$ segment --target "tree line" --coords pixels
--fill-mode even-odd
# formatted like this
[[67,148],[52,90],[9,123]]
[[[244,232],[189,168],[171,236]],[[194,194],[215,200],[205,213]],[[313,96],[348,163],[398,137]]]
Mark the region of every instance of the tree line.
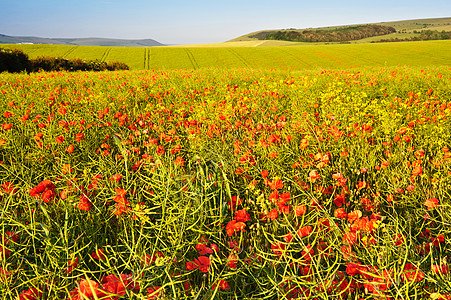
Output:
[[440,31],[425,30],[423,31],[415,31],[413,32],[417,35],[411,37],[403,38],[402,39],[396,38],[386,39],[382,39],[378,41],[372,41],[372,43],[383,42],[391,42],[412,41],[416,41],[437,40],[446,40],[451,39],[451,31]]
[[298,31],[292,30],[278,31],[267,34],[264,39],[267,40],[279,40],[299,42],[343,42],[362,39],[365,38],[390,34],[396,32],[395,28],[387,26],[377,25],[357,25],[355,26],[351,26],[328,30],[310,30]]

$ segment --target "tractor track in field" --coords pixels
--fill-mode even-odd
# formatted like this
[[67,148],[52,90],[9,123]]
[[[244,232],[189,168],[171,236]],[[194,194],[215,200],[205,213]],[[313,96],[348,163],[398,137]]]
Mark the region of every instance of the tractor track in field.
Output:
[[231,53],[241,61],[246,67],[251,68],[253,67],[239,54],[234,50],[230,48],[228,48],[228,51]]
[[111,52],[111,48],[107,48],[107,49],[103,54],[100,60],[103,62],[107,60],[106,59],[110,53]]
[[190,50],[186,48],[184,48],[185,51],[194,69],[198,69],[199,67],[198,63],[196,61],[194,56]]
[[313,68],[313,66],[305,61],[305,60],[300,59],[299,56],[296,55],[288,51],[290,49],[282,49],[285,55],[290,57],[294,60],[310,68]]
[[151,66],[151,49],[147,47],[145,48],[144,49],[144,69],[149,70],[150,70]]
[[64,53],[62,57],[65,58],[70,54],[75,51],[75,49],[79,46],[73,46],[65,53]]

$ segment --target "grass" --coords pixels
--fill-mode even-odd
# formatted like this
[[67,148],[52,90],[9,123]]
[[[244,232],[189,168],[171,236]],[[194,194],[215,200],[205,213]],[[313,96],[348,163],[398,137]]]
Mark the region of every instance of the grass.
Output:
[[[1,47],[14,48],[20,48],[32,58],[46,55],[73,58],[97,59],[108,61],[121,60],[135,70],[146,69],[172,69],[233,68],[273,69],[294,70],[312,70],[324,68],[343,68],[383,66],[401,66],[405,65],[418,66],[434,66],[447,65],[451,60],[451,54],[448,50],[451,45],[451,41],[428,41],[426,42],[411,42],[372,44],[318,45],[303,45],[280,47],[271,47],[272,42],[265,47],[259,42],[248,42],[226,43],[211,46],[211,45],[184,47],[162,47],[140,48],[70,46],[40,45],[5,45]],[[228,47],[230,44],[237,47]],[[259,47],[248,47],[251,45]]]

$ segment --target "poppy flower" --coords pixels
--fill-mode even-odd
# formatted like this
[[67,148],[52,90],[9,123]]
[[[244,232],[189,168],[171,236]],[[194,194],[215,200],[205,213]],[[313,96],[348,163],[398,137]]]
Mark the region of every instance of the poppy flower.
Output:
[[244,209],[243,209],[235,212],[235,217],[234,219],[238,222],[245,222],[250,220],[250,216],[248,212]]
[[268,213],[267,217],[271,219],[272,220],[274,220],[278,218],[278,212],[276,208],[274,208]]
[[80,196],[78,206],[77,204],[78,209],[85,211],[90,211],[92,207],[92,204],[88,198],[85,194],[84,194]]
[[112,295],[117,296],[121,296],[125,295],[126,291],[126,287],[129,283],[127,276],[128,275],[122,274],[121,274],[120,278],[119,278],[113,274],[109,274],[111,275],[104,276],[102,280],[102,287],[98,289],[99,293],[98,297],[103,297]]
[[247,225],[243,222],[238,222],[235,220],[231,220],[227,225],[226,227],[226,231],[228,235],[228,236],[232,236],[235,232],[245,231],[244,229],[246,226]]
[[242,200],[236,196],[232,196],[231,200],[228,202],[228,206],[229,210],[233,211],[235,210],[237,206],[242,204]]
[[211,262],[209,258],[205,256],[200,256],[193,261],[193,262],[198,268],[201,272],[205,273],[209,272],[209,267]]
[[8,130],[12,128],[12,124],[10,123],[4,123],[2,127],[3,127],[3,130]]
[[285,245],[279,242],[275,242],[277,243],[271,244],[271,248],[276,256],[282,256],[285,251]]
[[105,257],[104,250],[102,249],[97,249],[96,251],[91,254],[91,257],[97,260],[105,260],[106,256]]
[[[222,279],[221,278],[218,282],[218,289],[221,290],[229,290],[230,288],[230,287],[227,281]],[[216,286],[214,283],[212,286],[212,289],[215,289],[216,287]]]
[[235,254],[230,254],[228,257],[227,262],[227,267],[228,265],[231,269],[235,269],[237,266],[238,256]]
[[344,208],[339,208],[335,210],[334,215],[337,219],[338,218],[342,219],[347,218],[348,214],[346,212]]
[[280,178],[276,178],[272,181],[271,181],[269,185],[271,189],[275,190],[276,189],[282,189],[284,185],[283,184],[282,180]]
[[307,209],[305,205],[297,205],[294,209],[295,215],[298,216],[303,216],[301,215],[305,214]]
[[422,174],[422,169],[421,165],[414,167],[412,171],[412,176],[417,176]]
[[321,178],[317,171],[313,170],[309,172],[309,181],[312,183],[316,182],[316,181],[321,179]]
[[439,205],[439,202],[437,198],[430,198],[426,200],[425,200],[424,204],[426,205],[428,210],[430,210],[434,208]]
[[356,263],[350,262],[346,264],[346,273],[351,276],[355,276],[362,273],[363,271],[364,273],[367,269],[366,267]]
[[310,235],[312,232],[313,231],[311,226],[309,225],[299,228],[297,232],[298,236],[302,238],[303,237]]
[[93,297],[95,295],[97,296],[99,285],[97,282],[89,279],[82,279],[79,284],[79,292],[81,296],[89,297]]
[[184,166],[185,165],[185,161],[184,160],[181,156],[177,156],[177,157],[174,162],[174,164],[181,166]]
[[158,299],[163,296],[163,291],[162,287],[158,286],[153,286],[155,287],[148,287],[147,290],[147,296],[149,296],[145,299],[150,300],[154,300]]
[[42,298],[43,292],[36,288],[30,288],[24,291],[20,294],[18,299],[21,300],[37,300]]
[[414,281],[418,282],[424,279],[424,273],[418,268],[412,264],[410,263],[406,263],[404,267],[404,271],[402,274],[402,278],[406,281],[410,281],[408,282]]
[[196,250],[198,250],[200,255],[205,255],[213,253],[213,250],[205,244],[198,244],[195,246]]
[[66,152],[71,153],[73,153],[74,149],[74,146],[73,145],[69,145],[66,149]]
[[78,142],[82,142],[80,141],[84,139],[84,134],[82,133],[77,133],[75,137],[75,140]]

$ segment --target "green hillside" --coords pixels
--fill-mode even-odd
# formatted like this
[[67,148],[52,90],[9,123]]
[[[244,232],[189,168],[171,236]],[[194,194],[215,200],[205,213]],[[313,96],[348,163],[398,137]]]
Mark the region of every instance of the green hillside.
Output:
[[[308,45],[260,47],[224,47],[227,43],[222,43],[223,47],[145,47],[140,48],[116,47],[67,46],[55,45],[1,45],[6,48],[20,48],[32,58],[40,56],[55,56],[67,58],[82,58],[91,60],[112,61],[122,61],[134,69],[191,69],[224,67],[234,68],[301,70],[306,69],[367,67],[407,65],[416,66],[430,66],[449,65],[451,61],[451,40],[445,41],[434,41],[363,44]],[[251,46],[251,41],[246,43]]]
[[246,41],[253,41],[264,40],[266,36],[273,34],[279,31],[288,31],[303,32],[307,30],[310,31],[328,31],[341,29],[354,26],[375,25],[391,27],[396,28],[396,33],[389,34],[389,35],[366,38],[351,42],[356,43],[365,43],[390,38],[397,39],[409,38],[420,35],[416,32],[424,30],[451,31],[451,18],[446,18],[419,19],[411,20],[407,20],[388,22],[384,22],[364,24],[360,24],[340,26],[334,26],[315,28],[291,29],[279,29],[263,30],[246,34],[231,40],[229,42]]

